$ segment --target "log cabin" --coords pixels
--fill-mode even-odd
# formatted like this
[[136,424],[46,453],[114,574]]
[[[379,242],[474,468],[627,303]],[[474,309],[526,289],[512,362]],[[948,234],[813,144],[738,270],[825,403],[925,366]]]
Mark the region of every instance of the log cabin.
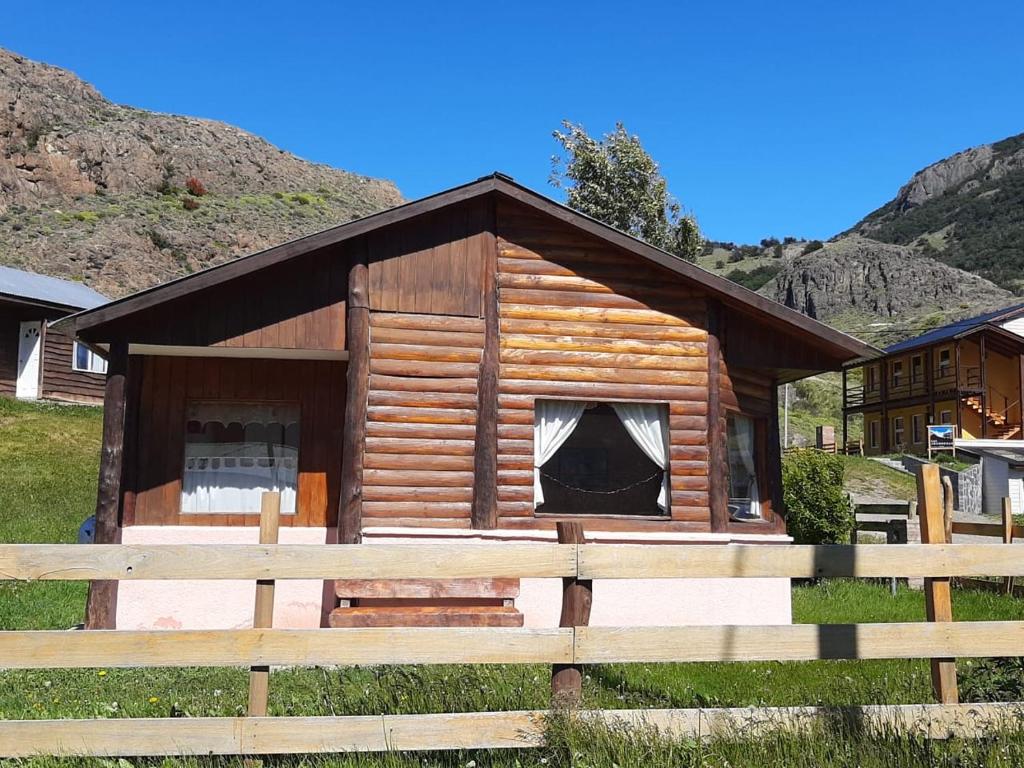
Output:
[[1024,389],[1024,303],[953,322],[885,348],[882,354],[848,364],[843,373],[844,413],[842,443],[847,444],[849,419],[860,416],[863,420],[863,452],[868,455],[895,453],[928,454],[928,425],[952,426],[956,441],[983,447],[980,441],[993,442],[989,447],[1011,448],[1015,444],[1023,445],[1022,393]]
[[95,405],[103,402],[106,364],[101,354],[63,331],[52,326],[52,322],[80,310],[96,307],[107,302],[107,297],[79,283],[7,267],[0,266],[0,395],[26,400],[45,400]]
[[[77,315],[67,322],[78,338],[109,352],[96,540],[131,543],[256,542],[260,491],[276,489],[282,497],[282,542],[366,546],[385,541],[474,540],[489,543],[554,540],[556,521],[582,521],[587,541],[671,543],[787,542],[781,489],[776,386],[877,351],[872,347],[552,201],[496,173],[471,183],[205,270]],[[558,626],[561,584],[525,579],[456,583],[386,582],[290,582],[278,586],[274,620],[278,626],[498,625]],[[783,579],[602,582],[595,585],[592,624],[775,623],[790,621],[789,583]],[[125,628],[247,626],[252,622],[252,584],[92,584],[88,625]]]

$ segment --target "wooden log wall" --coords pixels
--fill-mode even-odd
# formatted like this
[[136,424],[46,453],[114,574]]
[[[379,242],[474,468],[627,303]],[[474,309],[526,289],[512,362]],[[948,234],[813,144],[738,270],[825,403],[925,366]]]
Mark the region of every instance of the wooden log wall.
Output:
[[41,397],[51,399],[90,404],[99,404],[103,402],[105,379],[104,374],[73,370],[73,338],[65,334],[47,327],[44,334],[42,382]]
[[391,525],[469,527],[472,501],[478,379],[484,338],[483,319],[422,314],[370,312],[370,368],[366,441],[364,460],[362,517],[364,526]]
[[[499,390],[498,509],[500,527],[533,527],[533,434],[534,402],[538,397],[667,402],[670,415],[671,528],[706,529],[709,523],[707,432],[707,396],[708,374],[705,296],[631,256],[504,200],[498,206],[498,275],[501,361]],[[622,525],[641,526],[639,519]]]

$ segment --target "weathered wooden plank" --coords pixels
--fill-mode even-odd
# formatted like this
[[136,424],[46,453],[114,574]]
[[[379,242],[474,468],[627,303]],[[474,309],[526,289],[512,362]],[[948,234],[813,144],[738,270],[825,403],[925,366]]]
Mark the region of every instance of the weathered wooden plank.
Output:
[[501,341],[502,350],[520,349],[525,350],[596,352],[670,356],[699,357],[706,355],[706,343],[694,341],[663,342],[628,339],[609,339],[570,335],[552,336],[509,334],[503,334]]
[[579,552],[580,574],[589,578],[734,578],[741,577],[824,578],[856,577],[860,578],[945,576],[1020,575],[1024,568],[1024,559],[1007,547],[993,544],[925,545],[782,545],[770,544],[714,546],[650,546],[626,544],[586,544]]
[[[416,361],[447,362],[463,362],[478,363],[481,355],[480,349],[461,346],[454,346],[446,347],[426,345],[379,343],[375,341],[373,345],[373,354],[377,359]],[[414,367],[407,365],[405,369],[410,370]]]
[[386,469],[364,469],[364,486],[407,486],[414,485],[420,487],[470,487],[473,482],[473,472],[420,470],[402,469],[398,470]]
[[419,455],[413,455],[378,453],[367,453],[363,462],[366,469],[415,470],[440,471],[452,471],[471,472],[473,468],[473,456]]
[[431,518],[469,520],[471,503],[435,502],[414,501],[402,502],[372,502],[366,501],[363,506],[366,517],[392,518],[391,525],[398,525],[397,518],[415,519]]
[[[280,493],[263,492],[261,502],[259,541],[261,545],[277,544],[278,540],[280,517]],[[249,681],[248,716],[253,717],[267,715],[269,687],[269,667],[261,665],[251,668]],[[254,609],[253,628],[272,628],[273,621],[275,586],[276,582],[272,579],[262,579],[257,581]]]
[[472,425],[476,423],[476,409],[415,407],[411,408],[386,406],[370,406],[367,410],[367,418],[372,422],[417,423],[432,424],[449,424]]
[[408,376],[446,378],[475,378],[478,374],[478,364],[465,362],[421,361],[374,359],[370,360],[370,373],[391,376]]
[[375,392],[459,393],[477,394],[477,381],[475,377],[469,378],[457,378],[427,377],[408,375],[415,371],[406,371],[404,375],[393,376],[376,374],[370,376],[369,382],[370,389]]
[[616,351],[609,352],[509,349],[501,350],[501,363],[547,366],[592,366],[615,369],[645,369],[669,371],[702,371],[707,369],[705,357],[693,356],[670,356],[647,354],[635,354]]
[[368,403],[370,407],[379,406],[414,408],[456,408],[463,409],[476,407],[478,398],[472,393],[466,393],[419,391],[402,391],[376,390],[371,388]]
[[450,439],[415,438],[408,435],[404,437],[383,436],[377,437],[368,437],[366,441],[366,451],[374,453],[389,454],[439,455],[446,456],[472,456],[474,451],[474,443],[472,439]]
[[[618,310],[632,310],[660,312],[657,307],[664,307],[675,303],[675,297],[669,298],[663,293],[648,292],[643,299],[616,293],[592,293],[568,290],[563,291],[504,288],[502,292],[502,301],[511,306],[532,306],[538,308],[548,309],[557,307],[592,308]],[[683,302],[694,299],[698,294],[683,290],[678,298]]]
[[708,374],[704,371],[681,370],[677,371],[632,369],[630,368],[601,368],[552,365],[520,365],[508,363],[501,363],[501,379],[536,380],[558,383],[575,382],[649,384],[675,386],[707,386]]
[[[945,513],[943,508],[939,466],[935,464],[924,464],[918,467],[917,477],[921,540],[924,545],[950,544],[951,534],[947,537]],[[926,617],[929,622],[953,622],[950,577],[935,577],[929,574],[924,583]],[[933,691],[939,703],[952,704],[958,701],[957,677],[955,659],[948,657],[956,654],[950,654],[940,658],[932,658],[930,662]],[[950,493],[949,508],[950,524],[952,515],[952,496]]]
[[364,487],[363,498],[367,501],[429,501],[468,502],[472,501],[472,489],[471,485],[460,487],[442,487],[438,488],[413,486],[375,486],[367,485]]
[[373,324],[373,342],[388,344],[406,344],[448,347],[465,347],[478,349],[482,348],[484,338],[482,333],[466,331],[450,331],[428,330],[421,328],[397,328]]
[[575,574],[576,548],[551,544],[518,544],[509,542],[493,545],[466,543],[386,544],[340,547],[317,545],[106,545],[28,544],[0,545],[0,577],[13,580],[168,579],[243,579],[392,578],[451,578],[557,576]]
[[[475,713],[317,717],[227,718],[163,718],[0,721],[0,757],[29,758],[44,755],[95,757],[153,757],[167,755],[242,755],[529,748],[544,746],[547,710]],[[609,727],[654,729],[667,738],[698,740],[717,738],[755,738],[780,733],[813,732],[842,723],[870,735],[889,735],[896,731],[932,738],[980,738],[1015,728],[1024,715],[1024,706],[1016,702],[960,705],[872,705],[843,707],[729,708],[619,710],[584,710],[571,715],[589,723],[606,723]]]
[[422,628],[354,629],[303,629],[185,630],[160,631],[100,630],[89,632],[39,631],[0,632],[0,649],[5,667],[23,669],[104,667],[108,668],[206,666],[413,664],[561,663],[572,660],[572,629]]
[[475,435],[475,428],[472,424],[415,423],[370,421],[366,426],[367,446],[370,438],[395,438],[418,439],[456,440],[472,440]]
[[578,321],[566,319],[554,323],[549,320],[526,318],[501,317],[500,326],[502,334],[517,334],[541,336],[572,336],[613,339],[690,342],[706,342],[707,334],[703,328],[690,325],[662,326],[622,323],[607,323],[596,317]]
[[406,329],[416,331],[426,330],[459,333],[483,333],[483,320],[480,318],[404,313],[372,312],[370,319],[372,328],[391,328]]
[[786,661],[828,659],[871,659],[937,657],[995,657],[1024,655],[1024,622],[984,622],[817,625],[811,624],[746,626],[622,627],[581,627],[576,629],[575,658],[576,663],[743,661]]
[[520,579],[475,578],[477,579],[358,579],[335,580],[335,594],[342,598],[407,599],[452,598],[517,598],[520,592]]
[[545,396],[607,400],[642,401],[662,402],[669,401],[689,401],[706,403],[706,388],[702,386],[686,386],[635,384],[625,384],[579,381],[545,381],[537,379],[516,379],[503,377],[500,383],[501,394],[523,394],[540,397]]
[[691,317],[684,319],[678,316],[650,309],[609,308],[572,306],[558,307],[508,303],[502,302],[500,309],[500,318],[517,319],[578,322],[623,323],[656,326],[677,326],[697,325],[701,319]]

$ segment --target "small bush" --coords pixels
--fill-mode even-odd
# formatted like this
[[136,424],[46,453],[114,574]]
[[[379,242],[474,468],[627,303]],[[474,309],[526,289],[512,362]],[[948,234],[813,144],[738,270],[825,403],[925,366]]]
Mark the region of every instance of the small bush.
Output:
[[207,195],[207,190],[201,181],[195,177],[189,177],[186,182],[186,188],[189,194],[196,197],[201,197]]
[[785,236],[783,240],[783,245],[789,245],[793,244],[797,242],[797,238],[793,236]]
[[854,525],[854,513],[852,504],[843,487],[844,464],[842,457],[813,450],[802,450],[787,455],[783,462],[783,489],[788,533],[800,544],[836,544],[849,542]]
[[182,207],[186,210],[193,211],[199,208],[201,203],[193,197],[182,197]]
[[805,245],[801,252],[802,255],[805,255],[821,249],[823,248],[823,243],[819,240],[812,240]]
[[725,265],[725,261],[721,259],[717,259],[715,263],[715,268],[719,270],[724,269]]
[[1017,702],[1024,696],[1024,659],[1016,657],[967,660],[959,664],[960,680],[959,686],[962,700],[966,702]]
[[772,252],[773,258],[780,259],[783,257],[784,251],[783,246],[777,243],[772,247]]
[[74,214],[74,218],[79,221],[93,223],[99,220],[99,216],[96,212],[90,211],[81,211]]

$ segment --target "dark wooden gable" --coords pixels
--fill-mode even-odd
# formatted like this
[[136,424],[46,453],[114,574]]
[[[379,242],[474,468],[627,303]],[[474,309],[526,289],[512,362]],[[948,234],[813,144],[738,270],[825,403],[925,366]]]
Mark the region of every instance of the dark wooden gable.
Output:
[[369,301],[371,310],[425,314],[479,317],[483,315],[483,283],[486,249],[494,246],[488,234],[491,230],[488,200],[478,199],[449,206],[373,232],[367,236],[369,259]]
[[[111,340],[123,339],[132,343],[170,346],[289,349],[341,351],[345,349],[345,313],[348,267],[346,245],[334,245],[315,251],[298,258],[241,276],[225,284],[195,291],[183,290],[179,296],[81,333],[85,339]],[[178,284],[186,289],[187,280]]]

